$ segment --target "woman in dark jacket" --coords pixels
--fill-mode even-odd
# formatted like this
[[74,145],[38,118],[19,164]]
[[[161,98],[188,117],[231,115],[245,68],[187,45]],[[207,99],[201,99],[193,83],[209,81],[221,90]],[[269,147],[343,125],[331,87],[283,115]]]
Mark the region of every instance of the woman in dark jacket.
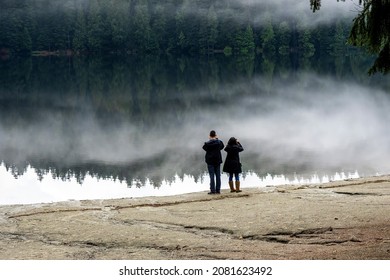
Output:
[[[223,172],[225,172],[229,174],[229,185],[231,192],[241,192],[240,188],[240,184],[239,173],[242,173],[241,162],[240,163],[239,153],[243,151],[244,150],[242,146],[238,140],[234,137],[231,137],[229,140],[227,145],[224,150],[227,152],[227,156],[223,167]],[[235,187],[234,189],[233,178],[233,174],[235,178]]]

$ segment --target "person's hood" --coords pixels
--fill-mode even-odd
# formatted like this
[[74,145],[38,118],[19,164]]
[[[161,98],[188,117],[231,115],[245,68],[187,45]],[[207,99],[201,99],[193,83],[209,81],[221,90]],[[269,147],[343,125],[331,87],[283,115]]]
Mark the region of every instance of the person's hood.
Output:
[[218,139],[211,139],[205,143],[206,145],[211,146],[218,145],[219,147],[220,143],[220,140]]

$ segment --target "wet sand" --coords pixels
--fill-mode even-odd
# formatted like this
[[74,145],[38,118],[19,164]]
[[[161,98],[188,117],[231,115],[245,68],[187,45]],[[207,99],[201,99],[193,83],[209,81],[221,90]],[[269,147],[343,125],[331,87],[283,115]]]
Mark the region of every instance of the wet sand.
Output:
[[361,260],[374,259],[390,259],[390,175],[319,184],[295,186],[290,185],[264,188],[243,188],[243,193],[231,193],[225,189],[221,195],[209,195],[203,192],[167,197],[132,198],[109,200],[74,201],[46,204],[0,206],[0,260],[26,259],[33,260],[137,259],[141,260],[166,259],[216,260],[221,259],[267,259],[271,260],[308,259],[357,259]]

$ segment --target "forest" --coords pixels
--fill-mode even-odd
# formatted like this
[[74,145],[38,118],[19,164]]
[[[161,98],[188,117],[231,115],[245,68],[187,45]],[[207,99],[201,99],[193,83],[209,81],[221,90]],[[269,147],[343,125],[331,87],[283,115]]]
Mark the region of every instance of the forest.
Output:
[[42,55],[59,54],[63,55],[120,53],[129,54],[159,53],[208,55],[213,53],[238,54],[265,53],[269,55],[287,55],[295,52],[305,57],[310,57],[317,51],[339,51],[344,49],[352,23],[352,18],[343,18],[320,25],[314,24],[308,14],[312,13],[309,1],[307,4],[307,12],[277,19],[270,1],[254,1],[250,6],[234,0],[61,0],[1,0],[0,21],[0,53],[3,58],[15,54]]

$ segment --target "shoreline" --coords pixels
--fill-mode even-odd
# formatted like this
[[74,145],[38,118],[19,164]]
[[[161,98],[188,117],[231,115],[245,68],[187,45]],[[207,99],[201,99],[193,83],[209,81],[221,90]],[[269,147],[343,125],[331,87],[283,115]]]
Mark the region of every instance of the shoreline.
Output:
[[[165,197],[201,192],[208,190],[208,182],[209,178],[208,173],[204,173],[201,179],[203,183],[195,182],[193,177],[186,175],[182,178],[176,175],[175,181],[171,182],[164,181],[157,189],[148,179],[142,187],[112,180],[101,180],[87,176],[82,184],[78,182],[73,176],[70,181],[64,182],[57,179],[48,179],[53,174],[47,174],[44,183],[37,180],[35,171],[29,166],[25,174],[20,178],[18,178],[18,184],[14,183],[12,175],[8,172],[3,164],[0,164],[0,175],[5,177],[5,182],[2,190],[5,197],[0,197],[0,206],[15,205],[22,205],[45,204],[70,201],[119,199],[126,198]],[[271,188],[286,185],[295,185],[322,184],[334,181],[341,181],[345,180],[363,178],[356,172],[336,172],[331,175],[319,175],[315,173],[292,177],[281,174],[269,174],[262,176],[249,172],[241,180],[243,186],[251,186],[248,188]],[[224,175],[222,178],[222,185],[223,189],[229,189],[227,179]],[[19,194],[24,193],[23,198]],[[363,177],[366,178],[371,175]]]
[[87,200],[21,205],[0,205],[0,259],[29,259],[33,260],[50,259],[73,260],[96,259],[195,259],[343,259],[390,259],[390,175],[378,176],[317,184],[299,185],[285,185],[268,188],[242,188],[242,193],[232,193],[222,189],[222,194],[210,196],[205,192],[200,192],[162,197],[153,197]]

